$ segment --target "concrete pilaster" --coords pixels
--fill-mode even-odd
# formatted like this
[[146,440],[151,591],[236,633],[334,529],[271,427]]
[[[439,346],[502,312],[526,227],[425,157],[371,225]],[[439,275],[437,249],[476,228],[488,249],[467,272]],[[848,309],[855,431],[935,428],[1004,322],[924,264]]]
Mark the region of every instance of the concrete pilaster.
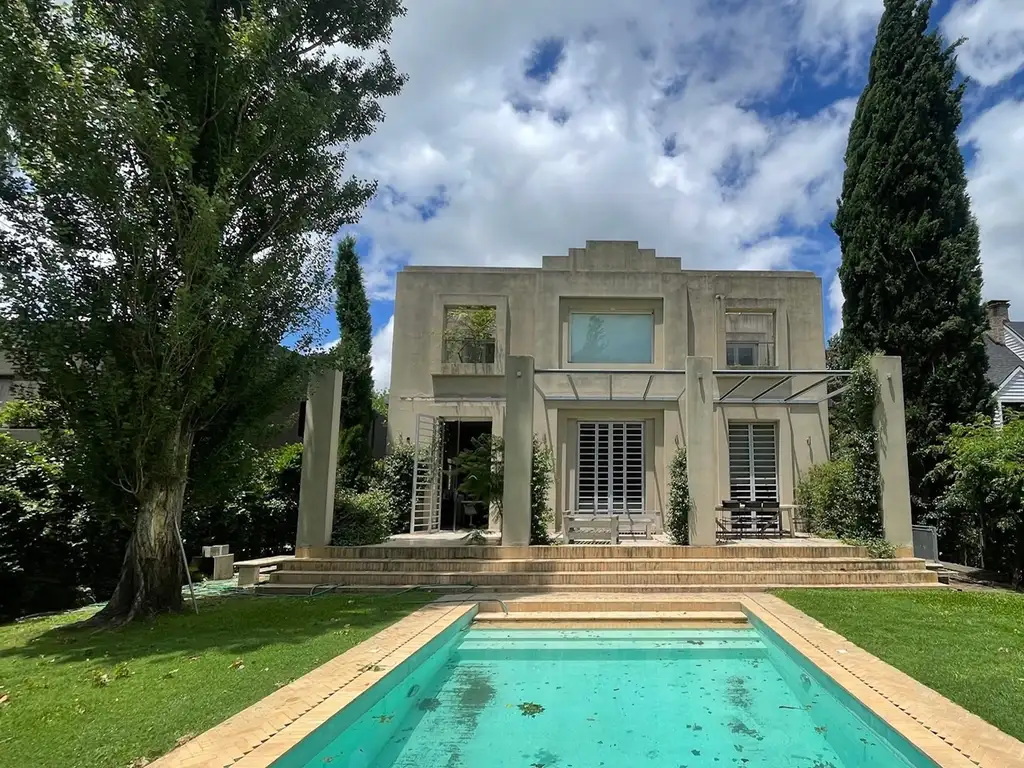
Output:
[[713,357],[687,357],[685,367],[686,390],[685,395],[685,434],[688,484],[692,504],[689,517],[689,544],[702,546],[714,545],[716,541],[715,527],[717,484],[714,408],[714,394]]
[[305,415],[296,546],[327,546],[330,542],[333,522],[342,383],[342,372],[329,369],[314,377],[309,384]]
[[878,434],[877,450],[881,488],[881,505],[884,538],[898,549],[912,551],[913,543],[904,401],[901,358],[893,356],[873,356],[870,361],[879,381],[879,397],[874,414],[874,424]]
[[505,394],[506,400],[503,430],[504,448],[504,468],[502,526],[502,546],[524,546],[529,544],[530,528],[530,485],[533,453],[534,387],[534,358],[529,356],[510,356],[506,358]]

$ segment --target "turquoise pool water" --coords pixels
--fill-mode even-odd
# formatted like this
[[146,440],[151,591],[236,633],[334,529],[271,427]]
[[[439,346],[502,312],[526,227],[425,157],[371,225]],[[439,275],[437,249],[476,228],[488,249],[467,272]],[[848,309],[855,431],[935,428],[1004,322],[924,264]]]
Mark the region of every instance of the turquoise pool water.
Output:
[[275,768],[629,768],[890,768],[930,768],[936,766],[763,625],[732,630],[500,630],[471,628],[467,620],[449,630],[386,676],[384,680],[274,763]]

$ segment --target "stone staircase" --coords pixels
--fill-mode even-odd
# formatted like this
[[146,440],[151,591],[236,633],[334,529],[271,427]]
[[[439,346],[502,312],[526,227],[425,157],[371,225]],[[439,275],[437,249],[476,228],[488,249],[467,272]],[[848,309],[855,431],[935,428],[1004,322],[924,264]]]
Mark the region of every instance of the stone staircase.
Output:
[[298,594],[325,591],[376,591],[416,587],[458,592],[531,593],[565,592],[624,593],[745,592],[788,587],[929,587],[938,585],[937,575],[926,568],[924,561],[916,558],[872,559],[864,548],[841,545],[817,546],[792,544],[702,547],[601,545],[536,547],[465,546],[339,547],[299,548],[294,559],[281,562],[269,581],[258,586],[260,593]]

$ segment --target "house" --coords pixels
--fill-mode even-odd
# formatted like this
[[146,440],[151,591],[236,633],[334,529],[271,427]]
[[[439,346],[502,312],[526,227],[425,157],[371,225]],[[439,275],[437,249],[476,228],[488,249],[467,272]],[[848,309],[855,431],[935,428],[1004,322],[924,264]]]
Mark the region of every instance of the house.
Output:
[[670,463],[688,428],[687,361],[705,360],[712,381],[693,379],[702,390],[710,383],[714,400],[713,423],[709,404],[706,438],[689,435],[688,462],[708,468],[715,500],[760,500],[792,506],[797,481],[812,464],[828,458],[828,427],[822,283],[814,273],[799,271],[709,271],[684,269],[681,258],[659,256],[631,241],[592,241],[563,255],[545,257],[537,268],[457,267],[407,267],[398,274],[388,426],[391,442],[412,442],[440,468],[440,488],[416,489],[413,517],[422,531],[459,525],[459,500],[423,516],[419,507],[449,498],[462,480],[453,459],[480,435],[503,433],[508,356],[534,358],[533,432],[553,451],[554,479],[549,500],[559,526],[563,513],[648,513],[661,529],[667,502]]
[[994,424],[1003,425],[1008,411],[1024,411],[1024,322],[1014,322],[1009,319],[1009,301],[993,300],[986,303],[989,327],[985,342],[989,365],[987,377],[995,388]]

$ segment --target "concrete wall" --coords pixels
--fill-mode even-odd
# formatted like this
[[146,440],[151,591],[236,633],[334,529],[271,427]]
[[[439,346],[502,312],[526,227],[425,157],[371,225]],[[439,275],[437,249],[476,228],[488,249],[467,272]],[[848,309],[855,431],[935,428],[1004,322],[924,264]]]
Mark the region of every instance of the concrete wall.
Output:
[[[663,510],[667,497],[667,468],[676,444],[684,444],[684,403],[675,399],[683,392],[686,357],[710,357],[716,370],[726,368],[725,313],[733,310],[770,311],[775,314],[775,358],[779,369],[821,370],[825,367],[821,280],[810,272],[699,271],[682,269],[682,259],[657,257],[653,251],[625,241],[588,241],[586,248],[572,248],[565,256],[544,256],[542,268],[476,268],[408,267],[398,274],[389,415],[389,440],[413,437],[418,412],[453,419],[490,419],[497,435],[503,432],[504,356],[532,355],[537,369],[579,369],[574,378],[580,395],[597,397],[608,389],[608,375],[586,375],[587,366],[568,362],[568,318],[571,311],[652,311],[655,318],[654,363],[647,365],[613,366],[637,371],[613,377],[615,396],[631,399],[578,402],[550,399],[572,393],[565,375],[537,373],[534,431],[556,449],[556,469],[551,501],[557,513],[571,506],[574,484],[575,425],[579,419],[643,419],[648,425],[647,501],[652,510]],[[727,426],[728,419],[772,420],[778,423],[780,496],[783,503],[792,503],[794,483],[810,464],[827,458],[827,412],[824,405],[789,409],[777,406],[715,408],[716,444],[709,447],[717,458],[718,498],[728,497]],[[443,363],[441,355],[445,305],[485,305],[497,308],[496,363],[457,370]],[[798,376],[772,396],[790,394],[813,380]],[[646,403],[642,398],[650,370],[674,372],[654,377]],[[740,393],[756,392],[766,385],[752,380]]]

